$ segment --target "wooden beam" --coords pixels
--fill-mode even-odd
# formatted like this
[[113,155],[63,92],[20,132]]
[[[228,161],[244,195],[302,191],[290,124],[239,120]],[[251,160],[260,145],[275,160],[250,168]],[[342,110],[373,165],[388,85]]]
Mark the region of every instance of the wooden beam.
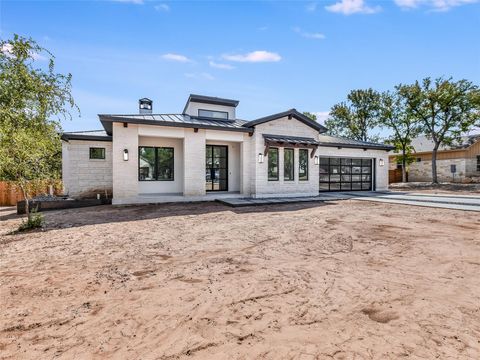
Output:
[[311,153],[310,157],[313,158],[314,158],[317,148],[313,148],[311,152]]

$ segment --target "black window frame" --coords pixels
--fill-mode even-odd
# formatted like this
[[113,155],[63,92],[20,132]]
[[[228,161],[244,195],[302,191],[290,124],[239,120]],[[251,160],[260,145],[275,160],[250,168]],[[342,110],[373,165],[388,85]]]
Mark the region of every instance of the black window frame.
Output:
[[[271,147],[268,149],[267,156],[267,177],[268,181],[279,181],[279,149],[275,147]],[[276,178],[270,177],[270,162],[271,160],[270,151],[275,151],[277,156],[276,157],[276,168],[277,166]]]
[[[283,171],[284,169],[283,179],[288,182],[291,181],[295,181],[295,153],[294,148],[284,148],[284,153],[283,158],[284,166]],[[291,152],[292,154],[292,158],[291,156],[292,161],[291,168],[291,173],[292,177],[290,178],[286,178],[286,159],[285,155],[287,152]]]
[[[309,179],[309,158],[308,149],[299,149],[299,176],[299,181],[308,181]],[[306,178],[304,178],[302,179],[300,170],[301,162],[301,155],[302,153],[306,154],[306,162],[307,160],[306,167]]]
[[[105,160],[106,152],[106,148],[102,147],[89,147],[89,159],[92,160]],[[92,150],[102,150],[102,157],[92,157]]]
[[[198,117],[211,119],[220,120],[229,120],[229,114],[227,111],[223,111],[206,109],[198,109],[197,113],[198,115]],[[225,118],[221,118],[209,116],[200,115],[201,110],[202,111],[207,111],[213,113],[219,113],[226,114],[226,116]]]
[[476,166],[477,170],[475,171],[480,172],[480,155],[477,155],[477,168]]
[[375,187],[375,158],[321,157],[319,159],[319,192],[330,191],[372,191]]
[[[175,151],[173,147],[167,147],[169,146],[164,147],[146,146],[138,146],[138,181],[146,182],[153,181],[175,181],[175,168],[174,170],[175,162]],[[140,152],[142,148],[147,148],[154,149],[154,161],[153,174],[152,179],[141,179],[140,170]],[[171,165],[171,170],[172,176],[168,179],[158,179],[159,156],[158,158],[159,149],[166,149],[171,150],[172,154]]]

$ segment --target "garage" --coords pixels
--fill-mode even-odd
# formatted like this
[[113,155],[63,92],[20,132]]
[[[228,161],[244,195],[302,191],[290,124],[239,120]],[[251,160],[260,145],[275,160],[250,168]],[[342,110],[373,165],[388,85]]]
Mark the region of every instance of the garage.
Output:
[[372,179],[374,179],[373,171],[374,167],[373,164],[374,160],[370,158],[351,158],[329,157],[320,157],[319,162],[319,192],[330,191],[369,191],[374,190],[374,185]]

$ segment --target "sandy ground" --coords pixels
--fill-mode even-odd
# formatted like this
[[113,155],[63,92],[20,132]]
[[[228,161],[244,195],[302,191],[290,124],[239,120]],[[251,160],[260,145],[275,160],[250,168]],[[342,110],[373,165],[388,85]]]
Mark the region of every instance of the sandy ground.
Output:
[[0,322],[0,357],[7,359],[79,359],[104,358],[127,359],[393,359],[480,359],[480,218],[478,213],[361,202],[349,200],[325,204],[303,204],[234,209],[213,203],[133,207],[102,207],[46,213],[47,227],[44,231],[26,234],[6,235],[20,222],[10,209],[0,209],[0,267],[1,295]]

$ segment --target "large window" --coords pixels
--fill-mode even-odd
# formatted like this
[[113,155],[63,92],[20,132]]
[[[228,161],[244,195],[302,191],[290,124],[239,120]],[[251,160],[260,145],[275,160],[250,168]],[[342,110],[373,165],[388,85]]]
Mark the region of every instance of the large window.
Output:
[[308,167],[309,163],[308,158],[308,149],[300,149],[299,152],[299,180],[305,181],[308,180]]
[[228,118],[228,112],[218,111],[207,110],[199,109],[198,111],[198,115],[199,117],[203,117],[210,118],[227,120]]
[[271,181],[278,181],[279,179],[278,155],[278,148],[270,148],[268,151],[268,180]]
[[90,147],[89,152],[89,158],[92,159],[105,159],[105,148]]
[[294,179],[294,149],[286,148],[284,150],[284,180],[287,181],[293,181]]
[[174,181],[174,149],[167,147],[139,147],[139,181]]

